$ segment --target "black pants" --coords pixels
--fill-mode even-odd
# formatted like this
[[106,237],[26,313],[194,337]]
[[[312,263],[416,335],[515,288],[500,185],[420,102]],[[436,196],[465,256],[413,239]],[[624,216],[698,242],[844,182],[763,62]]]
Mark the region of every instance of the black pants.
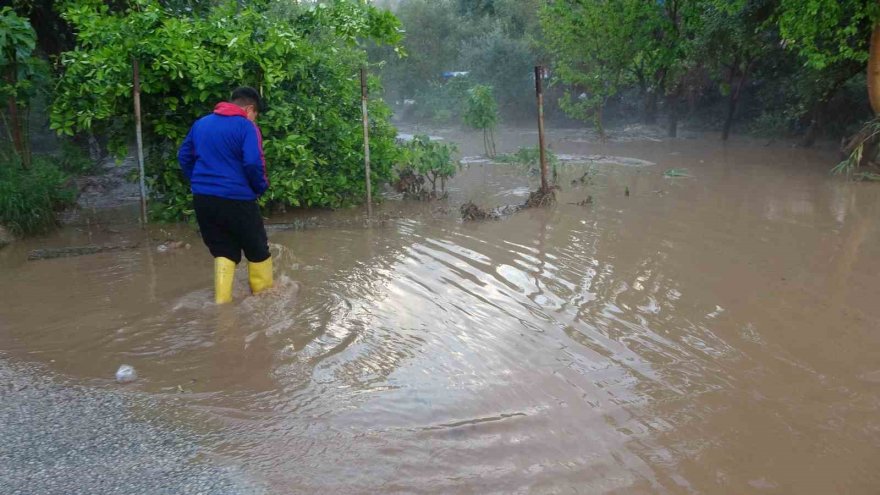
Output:
[[225,257],[237,263],[241,262],[241,254],[244,250],[245,257],[252,262],[262,262],[270,257],[267,237],[258,205],[255,201],[243,201],[203,195],[194,195],[195,212],[203,241],[214,257]]

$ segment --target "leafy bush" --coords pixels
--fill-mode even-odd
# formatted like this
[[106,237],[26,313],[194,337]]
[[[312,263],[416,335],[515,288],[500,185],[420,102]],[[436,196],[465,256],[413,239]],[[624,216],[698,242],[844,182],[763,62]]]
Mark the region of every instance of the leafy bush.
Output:
[[[336,207],[362,200],[365,188],[358,69],[366,60],[358,41],[366,39],[392,44],[399,42],[398,22],[391,13],[346,0],[301,5],[288,2],[223,2],[198,15],[178,13],[165,9],[157,0],[138,0],[125,12],[113,13],[102,1],[80,0],[68,2],[63,17],[74,26],[77,34],[77,48],[60,56],[64,71],[59,82],[52,110],[52,128],[64,135],[91,129],[110,135],[112,148],[124,154],[131,129],[131,58],[140,60],[145,141],[149,146],[146,163],[149,189],[161,207],[153,211],[160,219],[172,220],[191,215],[190,191],[176,164],[176,149],[195,119],[210,112],[216,102],[226,99],[234,86],[249,85],[260,89],[270,109],[259,117],[271,185],[262,202],[301,206]],[[370,98],[372,182],[388,179],[397,154],[394,129],[389,123],[390,111],[380,100]],[[370,91],[378,91],[378,81],[371,77]]]
[[[438,197],[437,187],[439,182],[442,196],[446,194],[446,181],[454,176],[456,169],[456,162],[452,156],[458,151],[455,145],[431,141],[427,135],[418,135],[404,146],[401,158],[401,164],[398,174],[397,187],[399,191],[421,199]],[[430,190],[425,189],[430,184]]]
[[35,155],[29,169],[25,169],[10,163],[0,163],[0,223],[16,235],[29,234],[44,232],[57,224],[55,212],[73,203],[77,194],[71,184],[69,176],[57,167],[51,157]]

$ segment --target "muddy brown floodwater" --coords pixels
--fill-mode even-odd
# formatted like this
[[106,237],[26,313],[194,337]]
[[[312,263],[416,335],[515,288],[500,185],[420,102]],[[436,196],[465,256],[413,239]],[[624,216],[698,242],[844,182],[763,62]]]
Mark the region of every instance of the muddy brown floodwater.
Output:
[[[470,165],[452,183],[449,201],[426,205],[387,200],[379,210],[394,219],[368,229],[356,224],[270,233],[281,287],[268,297],[246,297],[244,273],[239,272],[236,303],[220,309],[211,304],[211,259],[188,227],[154,228],[153,233],[191,242],[194,249],[140,249],[26,263],[26,250],[39,247],[140,240],[137,228],[88,224],[0,251],[0,347],[18,358],[48,364],[53,370],[96,387],[110,387],[118,364],[133,364],[141,377],[128,391],[167,397],[180,420],[203,434],[210,453],[265,482],[273,493],[353,493],[876,494],[880,488],[880,248],[880,186],[844,182],[826,174],[836,155],[752,142],[721,144],[712,139],[594,144],[559,138],[552,144],[558,153],[622,156],[654,162],[653,166],[594,165],[593,184],[570,186],[589,166],[568,163],[559,169],[563,188],[557,207],[524,211],[502,221],[463,224],[455,218],[458,204],[470,198],[486,208],[523,201],[537,180],[513,166]],[[533,144],[534,134],[503,135],[504,148]],[[320,213],[325,220],[356,218],[360,211]],[[664,178],[668,168],[686,168],[691,178]],[[593,204],[576,206],[589,194]]]

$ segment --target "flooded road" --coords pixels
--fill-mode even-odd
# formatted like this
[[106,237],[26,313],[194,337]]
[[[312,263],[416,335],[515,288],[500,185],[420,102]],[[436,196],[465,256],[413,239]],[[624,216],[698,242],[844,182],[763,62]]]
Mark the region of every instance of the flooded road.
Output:
[[[269,233],[281,287],[268,297],[246,297],[246,276],[239,270],[236,303],[220,309],[211,304],[211,257],[188,227],[156,227],[152,233],[190,242],[194,247],[161,253],[151,248],[35,262],[24,261],[28,248],[138,239],[137,229],[83,226],[0,250],[0,348],[23,360],[36,361],[90,386],[119,388],[111,380],[119,363],[133,364],[142,378],[128,390],[165,398],[175,417],[200,433],[210,453],[266,483],[272,493],[689,493],[870,494],[880,490],[880,307],[876,301],[880,278],[880,187],[848,183],[826,175],[834,154],[747,143],[688,140],[599,145],[558,138],[552,145],[558,153],[620,155],[654,162],[654,166],[595,165],[592,184],[569,186],[589,165],[561,165],[559,204],[553,208],[526,210],[501,221],[462,223],[455,218],[459,203],[470,199],[486,207],[522,202],[537,180],[515,166],[470,165],[452,183],[449,201],[424,205],[387,200],[379,210],[393,219],[368,229],[351,222],[340,226]],[[508,137],[498,148],[533,143],[527,135]],[[691,178],[664,178],[663,171],[685,167]],[[354,218],[361,212],[320,213],[324,219]],[[575,206],[589,194],[594,204]]]

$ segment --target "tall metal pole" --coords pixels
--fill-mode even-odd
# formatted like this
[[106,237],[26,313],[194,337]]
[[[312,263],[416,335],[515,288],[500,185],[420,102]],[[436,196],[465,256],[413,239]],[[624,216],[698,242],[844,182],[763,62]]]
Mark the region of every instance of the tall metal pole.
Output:
[[139,71],[139,67],[137,59],[133,57],[133,72],[134,92],[133,96],[134,100],[134,106],[136,133],[137,155],[139,171],[140,201],[141,199],[141,219],[142,227],[146,228],[147,220],[146,194],[145,181],[144,160],[141,115]]
[[371,172],[370,165],[369,130],[369,125],[367,103],[367,82],[366,69],[362,67],[360,70],[361,91],[362,101],[363,130],[364,138],[365,167],[366,189],[368,216],[372,216]]
[[535,79],[538,113],[538,124],[539,148],[541,171],[541,187],[543,192],[549,191],[548,176],[548,167],[545,150],[544,122],[543,101],[543,88],[542,84],[543,70],[543,66],[535,66]]

